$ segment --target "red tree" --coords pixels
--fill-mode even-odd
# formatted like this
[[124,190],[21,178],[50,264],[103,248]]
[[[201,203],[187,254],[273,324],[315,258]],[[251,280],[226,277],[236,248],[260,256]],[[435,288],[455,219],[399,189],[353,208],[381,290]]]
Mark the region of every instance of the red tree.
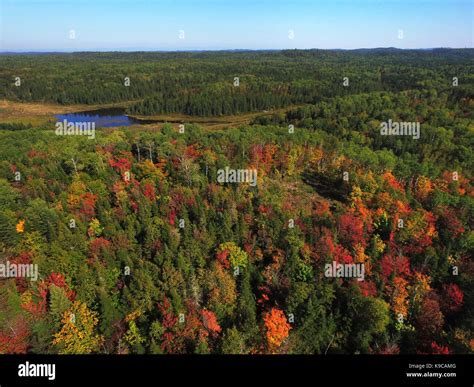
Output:
[[0,354],[26,354],[29,344],[28,343],[28,338],[30,334],[30,330],[27,321],[21,316],[17,315],[14,319],[6,323],[6,329],[0,332]]
[[204,327],[212,334],[217,334],[221,332],[221,328],[214,313],[211,311],[206,310],[202,310],[201,315],[202,315],[203,323]]
[[452,283],[443,285],[441,301],[441,307],[442,311],[446,314],[450,314],[459,311],[462,307],[464,295],[463,293],[457,284]]
[[342,243],[344,243],[346,247],[351,248],[357,244],[361,244],[364,248],[366,246],[366,242],[364,236],[364,224],[362,219],[352,213],[347,213],[342,215],[339,219],[339,224],[338,228],[339,232],[339,237]]

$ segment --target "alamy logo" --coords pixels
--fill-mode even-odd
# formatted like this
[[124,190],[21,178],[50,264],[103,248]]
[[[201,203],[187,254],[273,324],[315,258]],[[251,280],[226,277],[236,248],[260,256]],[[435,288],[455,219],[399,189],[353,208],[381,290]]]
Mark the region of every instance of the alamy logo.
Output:
[[0,278],[30,278],[31,281],[36,281],[38,277],[38,264],[20,264],[10,263],[10,261],[6,261],[6,263],[0,263]]
[[420,122],[395,122],[390,119],[389,118],[388,122],[381,122],[380,127],[380,131],[381,135],[404,136],[411,136],[415,139],[420,139]]
[[55,132],[57,136],[58,135],[79,135],[88,136],[89,139],[95,139],[95,122],[68,122],[65,118],[63,121],[59,121],[55,124],[56,128]]
[[18,377],[46,377],[50,380],[55,380],[55,364],[35,364],[31,363],[31,365],[28,361],[24,364],[20,364],[18,367]]
[[325,264],[325,277],[342,278],[357,278],[358,281],[364,281],[365,275],[365,268],[363,263],[344,264],[333,261],[332,264]]
[[220,183],[249,183],[254,188],[257,184],[257,169],[230,169],[228,166],[224,169],[219,169],[217,172],[217,181]]

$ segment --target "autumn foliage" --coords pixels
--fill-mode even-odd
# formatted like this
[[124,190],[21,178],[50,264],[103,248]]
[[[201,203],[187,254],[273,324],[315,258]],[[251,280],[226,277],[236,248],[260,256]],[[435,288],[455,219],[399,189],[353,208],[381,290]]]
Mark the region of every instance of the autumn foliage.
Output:
[[277,348],[281,346],[284,340],[288,337],[291,327],[287,320],[285,315],[282,310],[273,307],[270,311],[265,314],[263,319],[266,332],[266,336],[268,344],[270,348]]

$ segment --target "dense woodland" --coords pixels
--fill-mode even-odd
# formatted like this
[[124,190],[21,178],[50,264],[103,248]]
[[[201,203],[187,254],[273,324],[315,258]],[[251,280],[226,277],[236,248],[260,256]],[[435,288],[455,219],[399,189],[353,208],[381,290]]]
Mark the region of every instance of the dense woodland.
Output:
[[[258,116],[252,124],[212,131],[189,123],[182,134],[174,124],[99,129],[94,141],[82,136],[55,136],[54,122],[41,126],[0,122],[0,261],[39,264],[39,280],[11,279],[0,281],[0,353],[120,353],[325,354],[472,353],[474,349],[474,211],[473,50],[395,51],[306,51],[211,53],[95,53],[0,56],[0,96],[9,100],[91,104],[134,100],[128,111],[138,114],[183,113],[208,116],[289,107],[283,112]],[[258,169],[258,186],[216,182],[217,170],[225,167]],[[421,122],[421,139],[380,135],[380,122],[390,120]],[[365,264],[365,280],[325,277],[324,266],[332,262]],[[11,85],[15,76],[21,76],[24,88]],[[234,76],[241,77],[238,91],[233,85]],[[129,88],[121,83],[127,75],[132,80]],[[343,87],[342,78],[348,76],[351,86]],[[453,86],[452,77],[459,77],[459,86]]]
[[[375,50],[336,51],[311,50],[220,52],[134,53],[83,53],[36,55],[18,54],[0,56],[0,98],[23,101],[41,101],[65,104],[98,104],[134,101],[128,108],[129,114],[144,115],[156,115],[168,113],[178,113],[199,116],[219,116],[274,109],[294,105],[317,103],[326,97],[343,96],[378,91],[398,92],[405,90],[452,90],[452,77],[462,79],[455,93],[461,95],[468,92],[474,81],[473,49],[441,49],[422,51],[381,49]],[[22,87],[15,86],[16,76],[22,80]],[[127,78],[130,83],[128,87],[124,87]],[[237,77],[239,86],[233,85]],[[348,86],[344,86],[344,77],[348,82]]]

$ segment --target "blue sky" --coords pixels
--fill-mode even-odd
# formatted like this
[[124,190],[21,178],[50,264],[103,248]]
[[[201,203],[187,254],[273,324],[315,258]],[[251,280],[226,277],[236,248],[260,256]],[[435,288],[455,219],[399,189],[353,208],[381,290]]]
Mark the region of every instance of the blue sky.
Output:
[[[234,0],[4,0],[0,0],[0,51],[42,51],[113,50],[177,50],[319,48],[354,48],[389,47],[412,48],[451,47],[473,47],[473,0]],[[70,39],[70,30],[75,32],[75,39]],[[399,38],[399,30],[403,30],[403,39]],[[184,31],[184,39],[179,38],[180,31]]]

